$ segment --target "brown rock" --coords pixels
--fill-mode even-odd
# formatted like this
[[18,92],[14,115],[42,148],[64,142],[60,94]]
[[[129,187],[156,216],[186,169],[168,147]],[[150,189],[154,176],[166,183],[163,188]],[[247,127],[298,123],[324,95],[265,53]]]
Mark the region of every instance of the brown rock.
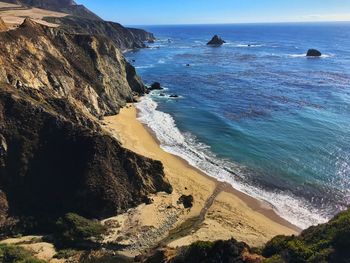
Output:
[[[118,141],[102,130],[97,119],[105,114],[116,114],[121,106],[132,100],[134,92],[142,94],[144,86],[134,69],[125,59],[113,41],[103,37],[96,36],[67,34],[63,31],[40,25],[27,18],[18,29],[0,33],[0,112],[1,153],[0,158],[0,191],[2,195],[0,207],[0,218],[30,218],[41,227],[45,227],[45,222],[68,212],[74,212],[83,216],[93,218],[105,218],[122,212],[143,202],[148,195],[160,191],[171,192],[171,186],[165,178],[162,163],[141,156],[123,148]],[[7,226],[0,226],[0,233],[5,234],[3,230]]]
[[1,17],[0,18],[0,32],[7,31],[8,29],[4,21],[3,21]]

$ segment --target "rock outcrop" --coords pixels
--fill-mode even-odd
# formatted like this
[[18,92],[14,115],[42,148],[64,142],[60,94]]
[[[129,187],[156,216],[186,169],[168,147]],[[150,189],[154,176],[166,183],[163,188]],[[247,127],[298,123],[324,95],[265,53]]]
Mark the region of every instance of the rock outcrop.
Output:
[[149,194],[160,191],[171,192],[171,187],[165,178],[161,163],[138,155],[123,148],[118,141],[102,130],[98,120],[100,116],[118,113],[119,109],[127,102],[132,101],[134,93],[144,93],[144,86],[132,66],[128,64],[113,41],[101,36],[81,35],[68,34],[60,30],[46,27],[27,19],[18,29],[0,34],[0,221],[1,231],[18,219],[31,218],[36,222],[59,216],[67,212],[74,212],[87,217],[100,218],[112,216],[143,202]]
[[315,49],[309,49],[307,52],[307,56],[310,57],[318,57],[322,56],[322,53],[319,51]]
[[80,34],[75,35],[66,33],[60,30],[46,27],[38,24],[27,18],[19,29],[2,34],[0,40],[0,61],[1,69],[0,76],[13,85],[31,87],[35,89],[46,87],[52,90],[57,97],[63,98],[72,97],[81,103],[88,112],[95,116],[112,115],[118,113],[120,108],[127,102],[132,102],[135,92],[141,94],[145,92],[145,87],[132,66],[127,62],[118,48],[112,41],[105,37]]
[[111,39],[116,44],[118,48],[124,51],[125,50],[140,48],[145,48],[146,46],[145,42],[154,41],[155,39],[153,34],[141,29],[126,28],[117,23],[105,21],[83,6],[82,5],[78,5],[72,0],[25,0],[6,0],[6,2],[18,4],[30,7],[38,7],[44,9],[57,11],[69,14],[69,16],[61,17],[52,17],[48,16],[43,18],[46,22],[57,25],[60,25],[61,29],[70,34],[85,34],[102,36]]
[[0,32],[7,31],[8,29],[5,23],[1,18],[0,16]]
[[144,30],[135,28],[127,28],[134,36],[140,39],[145,42],[147,41],[149,43],[154,43],[156,39],[153,33],[148,32]]
[[159,82],[155,82],[147,89],[151,91],[156,90],[163,90],[163,88],[162,88],[160,83]]
[[107,37],[113,41],[121,50],[124,50],[140,48],[146,48],[145,42],[151,40],[155,39],[153,34],[147,32],[141,29],[128,29],[117,23],[111,22],[94,20],[71,16],[66,16],[68,17],[56,18],[52,17],[44,19],[48,22],[61,25],[62,30],[68,33],[77,34],[84,34],[97,35]]
[[215,35],[207,44],[207,45],[214,46],[220,46],[224,44],[225,43],[227,43],[217,35]]

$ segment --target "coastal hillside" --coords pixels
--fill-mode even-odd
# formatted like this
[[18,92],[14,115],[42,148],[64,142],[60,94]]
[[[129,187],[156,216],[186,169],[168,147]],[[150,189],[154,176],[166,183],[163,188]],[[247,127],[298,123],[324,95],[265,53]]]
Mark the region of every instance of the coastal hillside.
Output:
[[305,230],[298,236],[278,236],[269,241],[263,248],[250,248],[248,244],[231,239],[226,241],[208,242],[196,242],[188,246],[175,250],[167,248],[158,250],[144,257],[142,262],[149,263],[156,263],[160,262],[173,263],[201,263],[205,262],[218,263],[244,263],[318,263],[322,262],[337,263],[343,263],[350,262],[350,253],[348,249],[350,245],[349,235],[350,227],[350,209],[339,214],[327,223],[311,227]]
[[68,34],[58,29],[47,27],[26,19],[18,29],[0,33],[0,81],[1,85],[0,104],[0,139],[1,235],[12,231],[14,227],[28,227],[25,222],[30,219],[31,223],[30,231],[37,227],[42,229],[46,226],[38,222],[49,221],[67,212],[75,212],[92,218],[103,218],[117,214],[146,200],[148,194],[160,191],[171,192],[171,187],[165,179],[162,164],[136,154],[125,149],[107,133],[102,131],[98,119],[106,115],[116,114],[125,103],[133,101],[133,96],[142,94],[145,88],[132,66],[127,63],[114,42],[102,36]]
[[156,40],[153,34],[140,29],[126,28],[119,24],[118,23],[98,20],[94,20],[73,16],[67,16],[65,17],[49,17],[44,20],[48,22],[61,25],[62,29],[69,33],[80,34],[85,34],[100,35],[105,36],[109,38],[122,50],[134,49],[139,48],[145,48],[146,46],[145,42],[152,41]]
[[51,0],[47,1],[43,0],[5,0],[1,2],[3,2],[21,5],[25,7],[34,7],[44,9],[61,12],[69,14],[80,17],[96,20],[102,20],[102,19],[92,12],[85,7],[86,6],[76,4],[75,1],[71,0]]
[[[233,148],[244,136],[243,132],[231,134],[225,118],[242,125],[270,118],[274,115],[255,110],[255,104],[266,104],[269,108],[285,113],[287,109],[270,103],[277,99],[279,104],[290,103],[298,109],[307,107],[316,112],[321,108],[301,99],[287,101],[286,97],[267,95],[275,86],[280,90],[283,85],[272,85],[278,75],[269,68],[259,71],[273,63],[280,71],[287,66],[280,62],[284,60],[293,61],[293,70],[307,62],[318,68],[324,58],[315,58],[280,56],[277,63],[268,62],[277,57],[263,51],[262,58],[257,50],[266,46],[259,42],[234,42],[241,36],[229,26],[224,25],[225,41],[215,35],[213,45],[206,45],[207,34],[191,37],[191,34],[203,34],[207,26],[193,27],[150,27],[159,38],[159,43],[151,44],[157,40],[153,34],[141,29],[127,28],[118,23],[105,21],[85,7],[72,0],[0,0],[0,262],[9,263],[291,263],[350,263],[350,210],[338,213],[348,207],[346,202],[328,217],[320,218],[316,210],[307,210],[295,194],[303,191],[309,196],[326,200],[328,196],[343,197],[335,191],[313,192],[291,185],[295,193],[284,187],[273,169],[257,174],[247,166],[234,165],[211,152],[215,147],[203,143],[190,129],[185,134],[177,119],[184,117],[205,136],[216,139],[225,136],[223,143],[218,140],[216,145],[228,152],[241,153],[249,149],[243,142],[240,148]],[[271,140],[266,140],[271,159],[277,162],[279,153]],[[268,80],[267,89],[260,92],[256,84],[261,82],[262,76]],[[249,136],[250,143],[259,151],[259,140]],[[220,112],[213,110],[219,106],[225,107],[225,115],[218,119]],[[295,84],[296,76],[287,72],[282,79],[291,77],[290,83]],[[245,85],[255,73],[259,75],[253,84]],[[264,125],[251,128],[255,132],[261,131]],[[253,35],[262,37],[261,28]],[[146,86],[140,76],[148,83],[153,83],[150,87]],[[287,141],[271,133],[280,142]],[[240,85],[231,86],[237,79]],[[233,110],[238,104],[239,114]],[[332,203],[323,202],[324,208]],[[277,126],[284,124],[281,118]],[[250,68],[241,71],[247,64]],[[286,87],[283,92],[290,93]]]
[[38,23],[52,27],[59,27],[67,33],[76,34],[86,34],[103,36],[112,40],[122,51],[130,49],[141,48],[145,48],[146,46],[145,42],[155,40],[153,34],[140,29],[126,28],[117,23],[105,21],[99,18],[89,10],[83,6],[77,5],[72,1],[57,1],[53,0],[41,1],[22,1],[10,0],[8,1],[0,1],[0,16],[10,28],[16,28],[22,23],[26,17],[31,19]]

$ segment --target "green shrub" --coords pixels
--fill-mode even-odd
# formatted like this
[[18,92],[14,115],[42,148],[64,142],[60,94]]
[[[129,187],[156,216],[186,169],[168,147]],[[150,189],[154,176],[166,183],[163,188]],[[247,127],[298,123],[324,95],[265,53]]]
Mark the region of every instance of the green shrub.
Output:
[[45,263],[46,261],[35,259],[30,252],[23,248],[19,246],[12,245],[0,244],[0,262],[5,263]]
[[278,254],[285,249],[286,249],[288,240],[290,240],[294,238],[295,237],[289,237],[281,235],[279,235],[270,240],[265,246],[262,251],[262,255],[267,258],[271,257],[274,255]]
[[68,213],[63,217],[57,220],[56,225],[57,230],[55,236],[55,242],[58,247],[78,247],[91,246],[101,240],[104,233],[106,233],[106,228],[97,221],[87,219],[76,214],[72,213]]
[[325,262],[338,263],[346,263],[350,262],[350,209],[339,214],[327,223],[311,227],[303,231],[298,237],[292,236],[277,236],[267,243],[262,252],[264,257],[271,259],[275,257],[279,256],[289,263],[321,263]]
[[55,256],[54,257],[54,258],[61,259],[67,259],[76,255],[77,253],[77,251],[72,249],[62,249],[64,250],[59,250]]
[[287,261],[283,260],[283,258],[279,255],[275,255],[270,258],[265,259],[263,262],[264,263],[284,263]]

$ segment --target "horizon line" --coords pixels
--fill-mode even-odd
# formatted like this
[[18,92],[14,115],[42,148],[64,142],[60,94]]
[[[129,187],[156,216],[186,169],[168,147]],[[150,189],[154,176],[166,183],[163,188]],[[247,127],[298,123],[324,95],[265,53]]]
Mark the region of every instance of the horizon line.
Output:
[[122,24],[127,27],[134,26],[194,26],[199,25],[197,26],[203,25],[207,26],[214,25],[237,25],[252,24],[250,25],[259,24],[263,25],[266,24],[305,24],[326,23],[350,23],[350,20],[327,20],[323,21],[292,21],[272,22],[236,22],[220,23],[222,22],[216,23],[181,23],[177,24],[173,23],[166,24]]

